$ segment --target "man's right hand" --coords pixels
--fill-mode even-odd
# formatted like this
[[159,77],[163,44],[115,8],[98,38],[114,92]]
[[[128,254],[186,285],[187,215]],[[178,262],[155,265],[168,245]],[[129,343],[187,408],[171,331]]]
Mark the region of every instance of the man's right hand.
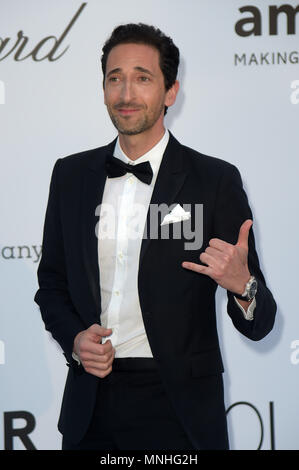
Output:
[[103,337],[111,335],[113,329],[107,329],[97,324],[93,324],[87,329],[77,334],[75,338],[73,351],[79,358],[86,372],[101,378],[103,378],[109,374],[112,370],[112,363],[114,359],[115,351],[110,340],[106,341],[104,344],[100,344]]

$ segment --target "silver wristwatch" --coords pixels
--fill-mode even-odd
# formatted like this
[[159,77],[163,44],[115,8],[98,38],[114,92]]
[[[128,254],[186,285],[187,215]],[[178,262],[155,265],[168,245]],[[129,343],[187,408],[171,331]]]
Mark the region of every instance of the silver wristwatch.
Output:
[[253,276],[251,276],[245,287],[245,288],[244,292],[240,295],[238,294],[234,294],[235,297],[241,300],[249,301],[253,299],[255,297],[257,290],[257,281],[255,277]]

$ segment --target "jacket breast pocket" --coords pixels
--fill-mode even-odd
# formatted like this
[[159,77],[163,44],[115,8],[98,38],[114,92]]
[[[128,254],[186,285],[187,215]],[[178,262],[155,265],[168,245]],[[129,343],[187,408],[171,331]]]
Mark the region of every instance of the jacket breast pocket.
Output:
[[224,369],[221,354],[219,348],[195,354],[191,359],[191,373],[192,377],[200,377],[219,374],[224,372]]

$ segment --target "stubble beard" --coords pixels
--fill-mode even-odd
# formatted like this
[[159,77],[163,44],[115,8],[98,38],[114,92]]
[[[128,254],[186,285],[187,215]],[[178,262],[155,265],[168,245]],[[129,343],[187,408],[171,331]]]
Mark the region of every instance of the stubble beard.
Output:
[[107,109],[113,124],[120,134],[125,135],[137,135],[142,133],[152,128],[159,118],[161,114],[164,109],[164,105],[161,104],[160,108],[155,112],[151,114],[145,110],[143,114],[134,124],[130,124],[129,119],[126,121],[125,119],[119,118],[111,107],[107,106]]

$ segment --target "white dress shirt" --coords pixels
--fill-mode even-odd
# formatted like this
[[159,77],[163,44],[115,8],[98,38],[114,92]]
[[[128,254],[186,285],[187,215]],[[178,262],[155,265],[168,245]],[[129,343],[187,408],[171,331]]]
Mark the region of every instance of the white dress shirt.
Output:
[[[138,164],[146,161],[150,162],[153,172],[153,178],[150,185],[143,183],[134,175],[130,173],[120,177],[112,178],[107,178],[104,190],[100,215],[98,243],[99,264],[102,308],[101,319],[102,326],[113,329],[113,334],[109,337],[115,350],[115,357],[153,357],[145,330],[139,300],[137,283],[140,251],[147,213],[160,164],[169,139],[169,132],[166,130],[161,140],[148,152],[134,161],[130,160],[121,149],[118,138],[113,155],[128,164]],[[107,341],[107,337],[101,342]]]

